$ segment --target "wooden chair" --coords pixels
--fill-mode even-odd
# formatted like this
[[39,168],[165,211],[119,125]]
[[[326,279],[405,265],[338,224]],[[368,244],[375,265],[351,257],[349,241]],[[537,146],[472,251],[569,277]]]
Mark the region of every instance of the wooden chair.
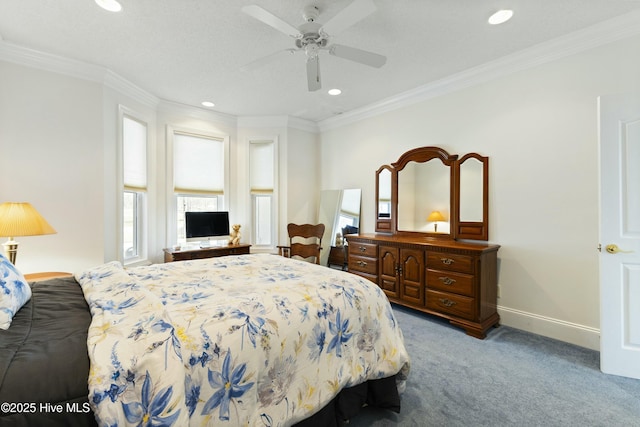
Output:
[[320,253],[322,249],[321,243],[325,228],[325,224],[305,224],[301,225],[290,223],[287,227],[289,238],[289,246],[278,246],[279,254],[286,257],[299,257],[304,259],[315,258],[315,263],[320,265]]

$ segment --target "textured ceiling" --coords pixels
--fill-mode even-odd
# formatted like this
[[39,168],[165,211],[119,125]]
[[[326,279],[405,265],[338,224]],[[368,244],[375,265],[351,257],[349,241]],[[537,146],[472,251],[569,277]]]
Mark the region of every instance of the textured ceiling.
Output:
[[[377,69],[325,54],[319,57],[323,89],[316,92],[307,91],[304,54],[287,55],[251,71],[239,71],[242,66],[262,57],[294,46],[294,40],[242,12],[242,5],[256,4],[296,27],[303,24],[302,9],[311,3],[321,9],[318,22],[322,24],[350,4],[352,0],[160,0],[120,0],[124,10],[119,13],[105,12],[92,0],[1,0],[0,5],[0,35],[5,42],[105,67],[161,99],[197,106],[204,100],[215,101],[214,111],[241,116],[286,115],[317,121],[377,102],[448,76],[618,16],[640,9],[640,0],[376,0],[375,12],[334,37],[331,41],[385,55],[388,63]],[[485,21],[491,13],[502,8],[509,8],[515,11],[512,21],[499,26],[490,26]],[[326,91],[335,87],[342,89],[343,95],[331,98]]]

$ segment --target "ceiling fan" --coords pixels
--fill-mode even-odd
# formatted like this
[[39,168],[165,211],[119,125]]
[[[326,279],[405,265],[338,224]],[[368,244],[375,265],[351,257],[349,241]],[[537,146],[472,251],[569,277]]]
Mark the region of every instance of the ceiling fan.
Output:
[[320,9],[313,5],[305,7],[302,15],[305,23],[296,28],[256,4],[242,7],[243,12],[287,35],[295,39],[295,47],[273,53],[243,66],[241,70],[250,70],[270,62],[285,54],[294,54],[303,51],[306,55],[307,82],[309,91],[315,91],[321,88],[319,60],[319,51],[327,51],[331,55],[353,61],[376,68],[382,67],[386,61],[386,57],[372,52],[338,44],[328,44],[331,38],[375,11],[376,7],[372,0],[355,0],[323,25],[316,22],[320,14]]

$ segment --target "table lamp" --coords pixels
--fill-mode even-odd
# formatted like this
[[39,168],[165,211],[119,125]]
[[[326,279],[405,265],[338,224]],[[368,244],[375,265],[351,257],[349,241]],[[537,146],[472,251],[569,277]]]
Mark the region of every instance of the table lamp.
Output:
[[7,258],[15,265],[18,247],[18,242],[13,239],[17,236],[31,236],[38,235],[55,234],[56,232],[30,203],[22,202],[5,202],[0,205],[0,237],[8,237],[8,241],[3,244]]
[[428,223],[429,222],[434,222],[434,232],[437,232],[438,221],[445,221],[445,217],[442,215],[440,211],[432,211],[427,218]]

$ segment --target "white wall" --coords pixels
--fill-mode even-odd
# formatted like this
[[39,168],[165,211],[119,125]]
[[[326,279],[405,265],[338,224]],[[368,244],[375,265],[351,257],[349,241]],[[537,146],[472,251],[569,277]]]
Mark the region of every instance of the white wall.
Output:
[[79,267],[103,262],[104,211],[103,206],[103,186],[104,178],[103,155],[102,86],[96,83],[0,61],[0,201],[29,201],[58,232],[54,235],[16,238],[20,243],[16,264],[25,273],[37,271],[73,271]]
[[[640,84],[640,58],[637,54],[640,38],[636,36],[448,94],[331,130],[322,133],[322,189],[359,187],[363,188],[362,227],[364,232],[374,232],[375,198],[374,173],[381,165],[396,161],[403,152],[416,147],[434,145],[456,154],[476,152],[490,157],[490,240],[501,246],[499,257],[500,312],[502,323],[598,349],[599,312],[598,255],[598,211],[597,98],[600,94],[637,90]],[[351,159],[347,162],[336,162],[335,159]]]
[[289,129],[288,133],[287,154],[287,174],[290,178],[287,185],[287,222],[302,223],[311,223],[317,221],[319,205],[319,163],[320,153],[317,135],[297,129]]

